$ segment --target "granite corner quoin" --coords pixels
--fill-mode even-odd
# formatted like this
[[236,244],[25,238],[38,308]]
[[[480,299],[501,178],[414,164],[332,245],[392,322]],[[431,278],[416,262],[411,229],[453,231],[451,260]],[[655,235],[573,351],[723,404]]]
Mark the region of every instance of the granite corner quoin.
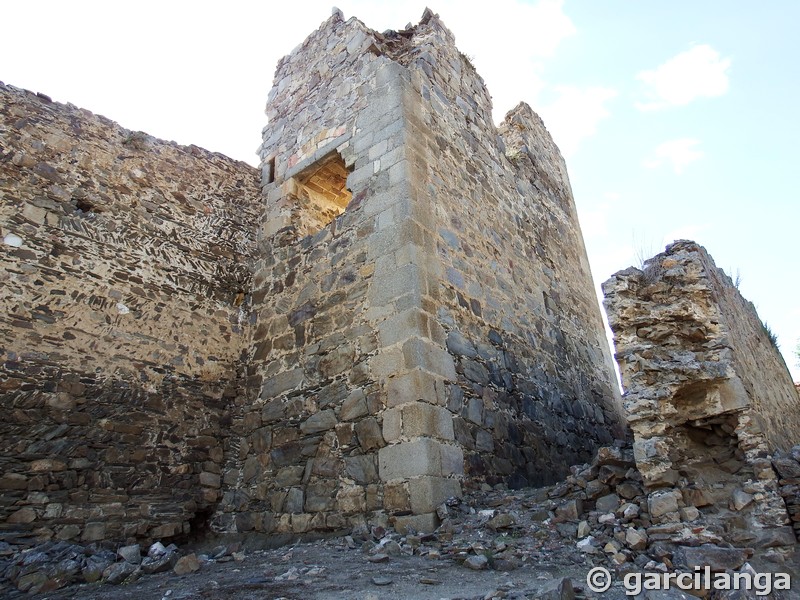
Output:
[[0,392],[7,417],[0,427],[2,474],[1,535],[82,540],[176,538],[206,527],[217,533],[281,535],[340,530],[370,522],[423,531],[437,526],[437,506],[475,484],[539,485],[554,482],[624,432],[620,400],[563,159],[537,115],[523,103],[495,127],[487,87],[436,15],[428,11],[411,29],[378,33],[337,11],[278,65],[268,105],[259,170],[195,147],[182,147],[129,131],[84,110],[3,85],[0,180],[3,269]]

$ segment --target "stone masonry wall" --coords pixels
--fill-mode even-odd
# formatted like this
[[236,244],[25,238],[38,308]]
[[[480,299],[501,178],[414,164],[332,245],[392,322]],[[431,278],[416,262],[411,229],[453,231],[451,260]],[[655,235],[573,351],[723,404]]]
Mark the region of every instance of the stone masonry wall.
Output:
[[678,241],[645,263],[644,270],[632,268],[619,272],[604,284],[605,302],[614,336],[625,392],[623,400],[634,437],[634,450],[637,466],[651,495],[674,493],[657,488],[674,488],[687,505],[714,512],[719,520],[727,521],[728,539],[757,543],[772,539],[769,529],[787,524],[786,509],[777,493],[777,477],[768,458],[777,450],[787,450],[800,436],[800,403],[787,369],[751,303],[747,302],[702,247],[691,241]]
[[31,536],[83,540],[168,537],[188,532],[191,521],[217,502],[227,404],[237,393],[238,360],[245,344],[247,324],[241,309],[250,285],[248,262],[254,248],[254,226],[261,208],[257,170],[193,146],[183,147],[131,131],[85,110],[52,102],[49,98],[0,84],[0,375],[0,400],[5,416],[0,426],[0,535],[7,541]]
[[456,441],[465,449],[467,478],[473,481],[504,482],[514,487],[549,483],[566,476],[570,465],[590,460],[597,447],[623,434],[619,396],[564,161],[540,119],[525,103],[510,112],[498,130],[492,122],[490,94],[468,59],[457,50],[452,34],[435,18],[411,38],[413,49],[399,59],[411,70],[416,109],[411,138],[420,148],[415,175],[423,202],[431,207],[433,219],[425,222],[427,234],[436,241],[436,320],[446,333],[446,348],[453,359],[458,377],[447,385],[447,408],[452,412]]

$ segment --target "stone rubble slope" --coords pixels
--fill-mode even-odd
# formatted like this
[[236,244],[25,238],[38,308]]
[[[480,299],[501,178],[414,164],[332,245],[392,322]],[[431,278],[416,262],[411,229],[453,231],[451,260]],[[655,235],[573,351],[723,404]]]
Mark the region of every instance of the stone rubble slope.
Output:
[[[452,498],[437,507],[441,525],[434,533],[396,532],[389,524],[361,525],[348,535],[313,543],[331,553],[346,553],[354,562],[389,566],[414,558],[427,560],[435,567],[448,563],[470,571],[540,573],[540,589],[499,589],[494,598],[593,598],[580,575],[597,565],[607,567],[619,581],[628,572],[691,572],[697,566],[708,564],[715,573],[752,569],[748,564],[756,558],[776,571],[794,568],[794,539],[779,536],[763,547],[729,544],[720,514],[702,495],[676,494],[673,489],[645,493],[630,447],[602,447],[592,463],[573,467],[571,476],[555,486],[510,491],[502,486],[483,486],[466,494],[464,499]],[[0,549],[1,592],[43,593],[78,583],[84,591],[87,584],[102,582],[110,585],[143,583],[148,575],[165,573],[164,577],[176,577],[209,569],[211,565],[229,563],[237,570],[246,562],[271,557],[260,583],[265,587],[283,582],[325,580],[325,563],[282,566],[293,549],[258,550],[235,543],[222,544],[207,550],[153,544],[149,549],[134,545],[114,548],[111,544],[78,545],[67,542],[48,542],[11,555],[7,545]],[[774,458],[790,506],[800,507],[797,479],[785,476],[800,474],[800,444],[789,453]],[[398,577],[389,572],[371,577],[369,585],[390,587]],[[422,588],[442,583],[441,576],[420,574],[417,582]],[[554,587],[560,589],[556,595],[539,596],[541,589]],[[572,573],[572,579],[555,576],[564,572]],[[181,587],[180,579],[168,584]],[[91,589],[104,597],[95,584]]]

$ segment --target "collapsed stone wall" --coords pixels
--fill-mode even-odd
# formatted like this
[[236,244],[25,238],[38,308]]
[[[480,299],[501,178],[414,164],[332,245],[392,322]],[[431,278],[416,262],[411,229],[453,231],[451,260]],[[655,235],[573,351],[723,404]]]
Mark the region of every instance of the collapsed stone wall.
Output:
[[108,119],[37,94],[0,84],[0,403],[6,416],[0,424],[0,535],[6,542],[32,536],[86,541],[131,538],[166,538],[185,533],[217,500],[228,404],[238,392],[238,362],[248,325],[241,308],[250,285],[248,262],[254,249],[254,226],[260,210],[258,171],[249,166],[193,146],[184,147],[124,129]]
[[800,540],[800,445],[796,445],[788,452],[778,452],[773,458],[773,465],[779,477],[779,492],[786,504],[788,514],[798,540]]
[[[687,504],[713,513],[728,526],[727,539],[761,543],[776,535],[769,529],[787,525],[786,509],[778,493],[778,481],[769,456],[800,439],[800,403],[787,368],[751,303],[745,301],[730,279],[717,267],[704,248],[691,241],[678,241],[645,263],[644,269],[631,268],[616,274],[603,285],[605,303],[614,337],[625,392],[623,399],[629,425],[633,433],[636,464],[651,495],[661,488],[675,488]],[[674,520],[676,515],[663,515],[662,520]]]

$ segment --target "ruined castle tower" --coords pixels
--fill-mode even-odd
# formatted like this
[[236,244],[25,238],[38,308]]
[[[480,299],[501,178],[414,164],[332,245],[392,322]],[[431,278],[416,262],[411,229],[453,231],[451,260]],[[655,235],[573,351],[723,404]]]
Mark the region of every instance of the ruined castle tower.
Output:
[[298,48],[279,63],[268,104],[260,175],[248,166],[194,147],[181,147],[129,131],[80,109],[1,84],[0,225],[3,286],[0,295],[0,397],[6,418],[0,424],[0,532],[5,536],[84,540],[175,537],[204,525],[223,533],[293,534],[346,528],[371,519],[421,531],[436,526],[436,506],[468,485],[504,483],[514,487],[552,482],[621,433],[619,397],[563,159],[537,115],[522,103],[496,128],[487,89],[446,28],[429,10],[413,29],[380,34],[336,12]]
[[260,152],[266,209],[253,281],[254,347],[248,358],[251,381],[259,384],[245,411],[260,410],[260,426],[271,429],[271,450],[243,453],[244,463],[260,461],[245,491],[263,485],[279,531],[341,526],[343,515],[382,510],[398,515],[396,525],[432,529],[437,505],[460,492],[460,481],[537,485],[565,476],[570,465],[586,459],[619,428],[618,394],[564,162],[538,116],[524,103],[511,112],[499,129],[492,123],[490,95],[470,62],[456,48],[452,34],[429,10],[414,29],[380,34],[337,12],[278,66],[267,108],[269,121]]

